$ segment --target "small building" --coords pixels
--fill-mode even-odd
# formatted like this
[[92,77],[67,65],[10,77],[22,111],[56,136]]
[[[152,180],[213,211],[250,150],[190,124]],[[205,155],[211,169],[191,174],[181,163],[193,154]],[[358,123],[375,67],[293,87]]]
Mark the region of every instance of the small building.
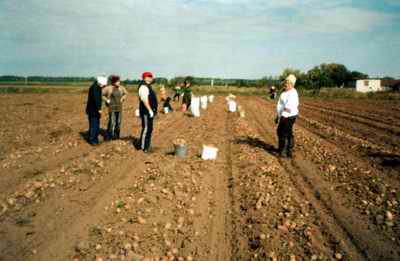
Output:
[[398,81],[392,80],[369,79],[364,79],[366,80],[357,80],[356,83],[356,91],[365,93],[369,92],[373,92],[388,91],[392,90],[395,85]]

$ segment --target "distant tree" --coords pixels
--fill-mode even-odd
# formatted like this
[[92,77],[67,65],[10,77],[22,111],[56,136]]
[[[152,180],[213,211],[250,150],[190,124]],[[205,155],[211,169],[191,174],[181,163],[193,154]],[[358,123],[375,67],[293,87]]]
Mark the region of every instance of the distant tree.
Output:
[[297,69],[290,68],[286,68],[282,73],[279,78],[279,80],[278,84],[280,84],[286,79],[288,75],[292,74],[296,76],[297,80],[296,83],[296,87],[301,88],[307,88],[309,84],[307,79],[307,75],[303,72]]
[[5,76],[0,76],[0,81],[2,82],[6,82],[21,81],[25,81],[25,77],[15,76],[7,75],[3,75]]
[[383,80],[387,80],[391,81],[396,80],[395,78],[387,76],[384,77],[380,79]]
[[357,71],[352,71],[350,74],[350,76],[348,80],[349,81],[353,81],[365,79],[368,79],[369,77],[368,75]]
[[167,78],[159,77],[154,79],[154,83],[157,84],[168,85],[168,80]]
[[260,87],[271,86],[278,86],[280,83],[281,82],[279,77],[267,76],[256,81],[256,86]]
[[[328,76],[333,82],[335,87],[339,87],[344,85],[344,84],[348,79],[350,74],[351,74],[345,66],[341,64],[331,63],[329,64],[323,64],[322,63],[321,68]],[[333,87],[331,86],[325,86],[328,87]]]
[[308,87],[312,89],[320,89],[323,87],[330,87],[334,85],[334,82],[330,77],[327,71],[323,65],[319,66],[316,66],[312,69],[307,72],[308,83],[309,83]]

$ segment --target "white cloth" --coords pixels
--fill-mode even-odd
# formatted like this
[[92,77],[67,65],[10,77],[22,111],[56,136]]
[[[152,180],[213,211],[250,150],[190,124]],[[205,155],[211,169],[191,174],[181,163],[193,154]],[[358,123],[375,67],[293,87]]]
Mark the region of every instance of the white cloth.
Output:
[[148,101],[149,93],[149,88],[145,85],[141,85],[139,88],[139,96],[141,101],[143,102]]
[[103,76],[100,76],[96,78],[97,83],[102,86],[106,86],[108,81],[107,82],[107,78]]
[[[288,117],[297,116],[299,112],[298,108],[299,104],[299,97],[296,89],[291,89],[291,90],[283,92],[280,96],[279,100],[277,104],[277,112],[279,117],[283,117],[288,118]],[[291,111],[289,112],[283,111],[285,110],[283,109],[288,109]]]
[[237,108],[237,103],[235,101],[231,100],[229,101],[228,102],[228,108],[229,112],[236,112]]
[[192,113],[194,117],[200,117],[200,97],[192,97],[190,108],[191,112]]

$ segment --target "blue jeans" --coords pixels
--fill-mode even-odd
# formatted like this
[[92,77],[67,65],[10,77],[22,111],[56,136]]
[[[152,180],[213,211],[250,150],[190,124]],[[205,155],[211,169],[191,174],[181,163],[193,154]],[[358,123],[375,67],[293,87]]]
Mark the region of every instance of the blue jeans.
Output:
[[98,138],[100,130],[100,117],[98,116],[88,115],[89,125],[88,138],[88,142],[91,144],[98,144],[99,142]]
[[110,112],[109,114],[109,118],[107,132],[107,139],[119,139],[120,137],[120,132],[122,117],[122,112]]

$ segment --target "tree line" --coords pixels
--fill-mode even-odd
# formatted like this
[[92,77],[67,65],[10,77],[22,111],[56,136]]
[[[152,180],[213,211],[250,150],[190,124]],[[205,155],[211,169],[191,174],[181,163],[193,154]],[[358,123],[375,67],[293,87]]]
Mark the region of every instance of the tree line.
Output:
[[[298,69],[288,68],[283,71],[281,75],[277,76],[267,76],[260,79],[231,79],[189,76],[180,76],[169,79],[164,77],[155,78],[155,83],[173,87],[187,79],[191,81],[193,85],[206,86],[211,84],[212,81],[215,86],[255,87],[279,86],[286,77],[290,74],[296,75],[297,79],[297,87],[307,89],[319,89],[323,87],[353,87],[353,84],[356,80],[369,78],[368,74],[347,69],[345,65],[341,64],[333,63],[328,64],[324,63],[304,72]],[[0,76],[0,82],[22,82],[59,83],[69,83],[92,82],[96,78],[90,77],[58,77],[36,76],[23,77],[19,76]],[[141,81],[138,79],[126,79],[121,83],[128,85],[137,85]],[[394,79],[390,77],[385,77],[381,79]]]

